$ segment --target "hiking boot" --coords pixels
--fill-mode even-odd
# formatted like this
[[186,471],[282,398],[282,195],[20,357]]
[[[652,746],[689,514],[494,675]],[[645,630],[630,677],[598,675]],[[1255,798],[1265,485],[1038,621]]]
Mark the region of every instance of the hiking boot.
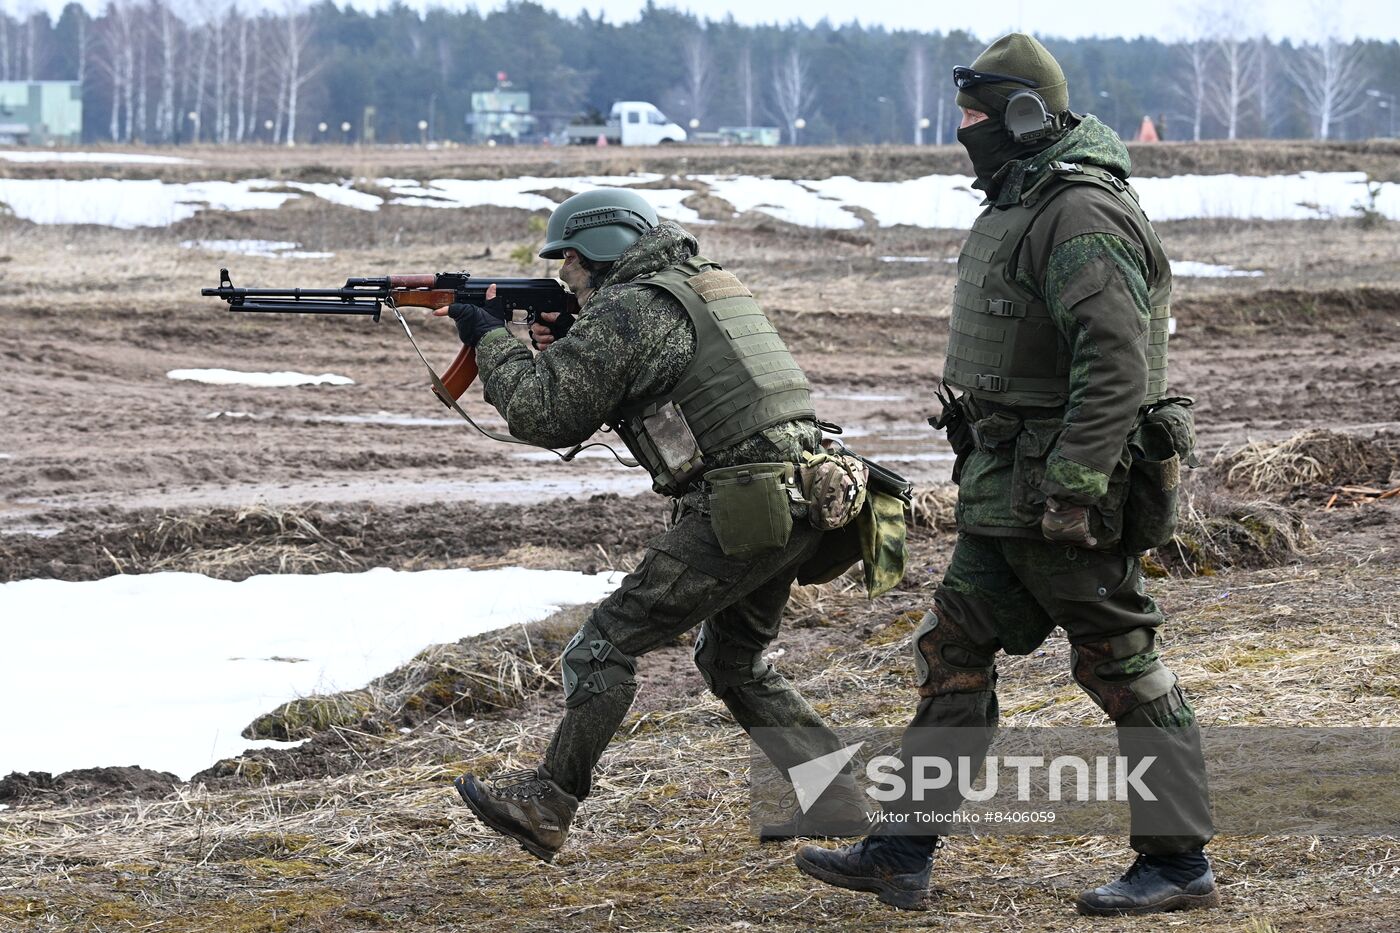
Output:
[[578,800],[540,772],[530,770],[504,774],[488,783],[470,774],[459,776],[453,783],[464,802],[484,824],[499,833],[515,840],[529,853],[549,863],[566,840],[571,822],[578,808]]
[[847,889],[877,894],[879,901],[894,907],[909,910],[925,910],[933,856],[921,856],[893,837],[870,836],[850,846],[832,849],[808,845],[800,848],[795,856],[796,865],[803,873],[828,884]]
[[1094,916],[1133,915],[1211,907],[1219,905],[1219,896],[1209,862],[1201,851],[1172,856],[1139,855],[1127,872],[1117,880],[1081,894],[1076,902],[1076,909],[1081,915]]
[[762,826],[759,833],[760,842],[780,841],[798,837],[821,838],[845,838],[865,835],[871,830],[879,816],[879,810],[872,806],[867,795],[863,793],[848,774],[834,781],[806,811],[797,805],[788,820]]

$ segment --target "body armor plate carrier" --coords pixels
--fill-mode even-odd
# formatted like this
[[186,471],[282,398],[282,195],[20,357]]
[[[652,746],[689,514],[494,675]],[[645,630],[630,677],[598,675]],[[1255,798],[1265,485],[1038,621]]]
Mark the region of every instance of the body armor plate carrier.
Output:
[[697,257],[682,264],[637,279],[632,283],[661,288],[681,303],[695,328],[696,354],[675,387],[665,396],[626,407],[615,428],[638,462],[651,474],[656,492],[674,497],[685,492],[693,478],[704,470],[703,455],[732,446],[769,427],[794,420],[816,420],[808,381],[747,287],[716,263]]
[[1105,169],[1054,161],[1040,179],[1027,188],[1020,201],[1008,207],[989,206],[977,219],[959,257],[944,380],[975,397],[1014,406],[1055,407],[1064,405],[1069,397],[1070,351],[1066,339],[1060,335],[1046,303],[1014,280],[1021,246],[1039,215],[1053,199],[1079,184],[1091,184],[1114,195],[1122,204],[1147,251],[1149,301],[1151,308],[1146,405],[1165,397],[1171,285],[1170,267],[1159,241],[1131,186]]

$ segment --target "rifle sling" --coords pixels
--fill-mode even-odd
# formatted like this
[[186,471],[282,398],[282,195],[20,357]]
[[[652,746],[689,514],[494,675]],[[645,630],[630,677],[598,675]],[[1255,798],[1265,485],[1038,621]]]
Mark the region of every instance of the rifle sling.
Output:
[[415,352],[427,370],[438,398],[480,434],[492,440],[549,451],[557,456],[564,462],[572,461],[580,452],[591,447],[602,447],[608,450],[621,465],[628,467],[638,467],[637,461],[620,455],[608,443],[596,442],[576,445],[563,453],[556,450],[527,442],[510,435],[496,432],[481,426],[460,406],[447,389],[438,374],[423,354],[412,333],[406,320],[395,303],[389,300],[388,305],[401,325]]

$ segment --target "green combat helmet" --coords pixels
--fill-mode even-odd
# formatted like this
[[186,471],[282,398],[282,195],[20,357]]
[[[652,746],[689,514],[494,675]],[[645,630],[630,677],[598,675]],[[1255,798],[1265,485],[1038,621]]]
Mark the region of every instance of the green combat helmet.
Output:
[[610,262],[619,258],[624,251],[658,223],[656,211],[642,196],[631,190],[603,188],[584,192],[571,196],[559,205],[550,216],[546,233],[547,241],[539,254],[544,259],[561,259],[565,249],[574,249],[588,259],[597,262]]

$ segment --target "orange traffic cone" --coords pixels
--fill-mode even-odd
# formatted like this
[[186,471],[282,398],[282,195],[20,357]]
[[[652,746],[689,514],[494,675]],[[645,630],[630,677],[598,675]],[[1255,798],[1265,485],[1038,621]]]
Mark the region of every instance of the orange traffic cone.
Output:
[[1140,142],[1151,143],[1160,141],[1155,125],[1150,116],[1144,115],[1140,128],[1135,138],[1135,142]]

